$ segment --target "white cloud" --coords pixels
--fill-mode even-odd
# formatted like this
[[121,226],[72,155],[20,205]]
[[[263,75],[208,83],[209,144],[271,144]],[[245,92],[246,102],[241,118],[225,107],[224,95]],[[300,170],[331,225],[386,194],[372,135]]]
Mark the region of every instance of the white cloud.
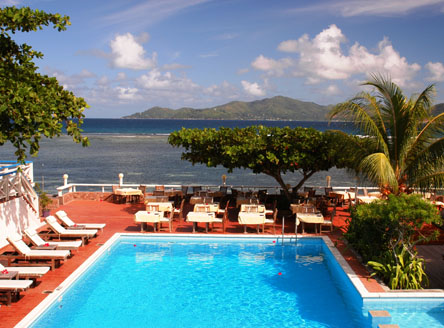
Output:
[[117,8],[116,12],[103,17],[101,20],[106,25],[122,25],[131,26],[133,30],[142,28],[156,23],[163,20],[191,7],[208,2],[210,0],[164,0],[160,1],[154,0],[149,0],[132,6],[125,1],[125,9]]
[[341,94],[341,90],[335,85],[329,85],[329,86],[321,92],[325,95],[331,96],[335,96]]
[[126,80],[127,77],[125,73],[123,72],[119,72],[116,77],[116,78],[119,82],[120,79],[121,81]]
[[138,93],[138,89],[137,88],[133,88],[127,87],[128,88],[120,87],[116,87],[117,95],[118,98],[122,100],[135,100],[140,99],[140,96],[136,93]]
[[177,90],[189,90],[193,89],[197,87],[197,85],[189,79],[185,77],[178,77],[174,75],[170,72],[166,72],[162,74],[158,69],[154,69],[136,79],[136,82],[140,88],[152,90],[152,89]]
[[239,89],[237,88],[233,85],[226,81],[224,81],[219,85],[214,84],[208,87],[204,88],[203,93],[212,99],[217,98],[221,99],[221,102],[225,102],[227,98],[228,99],[233,100],[238,100],[240,96]]
[[290,12],[296,13],[325,11],[326,10],[335,13],[340,13],[340,15],[345,17],[358,16],[397,16],[406,14],[422,8],[442,7],[444,4],[444,0],[346,0],[348,1],[323,2],[317,5],[292,9]]
[[288,40],[281,42],[278,46],[278,50],[296,55],[296,58],[286,58],[278,60],[267,58],[261,55],[253,61],[252,66],[274,76],[281,76],[285,74],[305,78],[307,84],[316,84],[328,80],[346,80],[355,75],[363,75],[368,76],[373,73],[389,74],[393,81],[403,87],[410,86],[415,75],[421,68],[417,63],[410,64],[395,50],[389,40],[385,38],[379,42],[377,53],[372,53],[357,42],[350,47],[347,54],[342,48],[342,44],[347,41],[346,37],[336,25],[332,25],[311,39],[306,34],[295,40]]
[[88,70],[84,69],[78,74],[68,75],[59,70],[55,70],[47,67],[44,72],[50,76],[55,77],[62,86],[66,89],[70,90],[80,85],[84,85],[87,79],[92,79],[96,77],[96,75]]
[[22,1],[23,0],[0,0],[0,5],[1,7],[8,6],[15,6],[19,5]]
[[443,82],[444,80],[444,66],[443,64],[439,62],[433,63],[434,62],[430,62],[425,65],[425,66],[428,71],[429,69],[430,74],[431,75],[426,78],[427,81],[436,82]]
[[249,94],[253,96],[259,96],[257,97],[264,96],[265,96],[266,92],[260,87],[258,83],[254,82],[254,83],[247,82],[249,81],[242,80],[241,83],[244,90]]
[[139,70],[152,68],[156,66],[157,54],[154,52],[151,58],[146,58],[145,56],[146,52],[142,46],[131,33],[127,33],[123,35],[117,35],[110,43],[112,54],[112,65],[119,68],[126,68],[135,70]]
[[288,58],[284,58],[282,59],[276,60],[269,58],[264,57],[263,55],[259,55],[252,63],[251,66],[255,69],[265,71],[271,75],[280,76],[284,75],[286,69],[294,65],[292,60]]

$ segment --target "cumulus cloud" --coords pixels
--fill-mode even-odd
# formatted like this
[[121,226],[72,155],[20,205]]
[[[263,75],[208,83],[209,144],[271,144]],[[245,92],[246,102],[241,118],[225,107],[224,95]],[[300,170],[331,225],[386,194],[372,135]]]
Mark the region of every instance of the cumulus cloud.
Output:
[[80,85],[84,85],[88,79],[96,78],[96,75],[88,70],[84,69],[79,73],[71,75],[68,75],[63,72],[59,70],[52,69],[47,67],[44,72],[50,76],[51,76],[56,78],[62,86],[66,89],[71,89],[75,88]]
[[430,62],[425,65],[425,66],[427,70],[428,70],[430,74],[426,79],[427,81],[436,82],[443,82],[444,80],[444,66],[443,64],[439,62],[433,63],[434,62]]
[[306,83],[313,84],[328,80],[343,80],[348,79],[357,74],[367,75],[373,73],[389,74],[394,82],[403,87],[410,86],[412,80],[421,67],[415,63],[411,64],[394,49],[390,41],[386,38],[379,42],[377,51],[373,53],[363,46],[356,42],[349,48],[348,53],[344,51],[342,45],[348,40],[336,25],[331,25],[312,39],[306,34],[295,40],[287,40],[280,43],[277,49],[283,52],[294,54],[297,58],[286,58],[277,60],[265,57],[261,55],[252,62],[252,67],[274,76],[281,76],[285,74],[306,78]]
[[118,98],[122,100],[135,100],[140,99],[140,96],[138,94],[138,90],[137,88],[125,87],[116,87],[117,95]]
[[241,83],[244,90],[250,95],[259,97],[261,96],[265,96],[266,93],[264,89],[260,87],[261,86],[257,83],[256,82],[252,83],[248,82],[249,81],[242,80]]
[[269,58],[267,58],[263,55],[259,55],[252,63],[251,65],[254,69],[268,72],[270,75],[281,76],[285,73],[288,68],[294,65],[293,61],[289,58],[285,58],[277,60]]
[[136,79],[136,83],[142,88],[147,89],[159,89],[182,90],[190,90],[197,87],[197,85],[189,79],[185,77],[179,77],[174,75],[170,72],[166,72],[162,74],[158,69],[154,69]]
[[[136,70],[150,69],[156,66],[157,59],[157,55],[154,51],[151,58],[146,58],[146,52],[140,42],[130,33],[127,33],[122,35],[117,35],[110,43],[111,50],[112,54],[112,66],[119,68],[126,68]],[[147,39],[146,35],[141,37],[142,41],[143,40]]]

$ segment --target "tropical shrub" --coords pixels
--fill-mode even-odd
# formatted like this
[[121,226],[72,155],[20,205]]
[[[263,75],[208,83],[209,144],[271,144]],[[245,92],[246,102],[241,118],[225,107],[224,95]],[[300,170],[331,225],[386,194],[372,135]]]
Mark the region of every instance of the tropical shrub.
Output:
[[362,256],[364,262],[368,262],[388,285],[392,288],[420,288],[422,284],[427,282],[424,271],[424,262],[418,258],[415,249],[417,243],[430,240],[436,237],[436,233],[424,234],[420,230],[424,224],[439,223],[441,219],[435,206],[429,202],[422,199],[420,195],[414,194],[409,195],[403,194],[396,196],[392,194],[386,200],[382,200],[368,204],[359,205],[351,209],[351,217],[347,231],[344,236],[352,247]]
[[368,263],[375,271],[372,276],[378,274],[391,289],[421,289],[429,284],[428,278],[425,272],[424,259],[418,257],[417,252],[409,253],[406,247],[401,247],[394,250],[395,255],[391,252],[386,252],[379,262],[377,261],[369,261]]

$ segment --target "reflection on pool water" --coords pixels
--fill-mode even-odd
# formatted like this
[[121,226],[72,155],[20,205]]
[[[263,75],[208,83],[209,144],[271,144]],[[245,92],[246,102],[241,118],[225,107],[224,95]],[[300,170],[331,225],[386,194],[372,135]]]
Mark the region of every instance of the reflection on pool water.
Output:
[[418,321],[422,326],[440,327],[444,324],[443,301],[434,303],[363,301],[321,238],[304,238],[296,243],[281,245],[273,240],[264,238],[252,239],[224,238],[142,237],[126,237],[121,237],[69,288],[68,288],[31,327],[96,327],[109,327],[127,325],[133,327],[369,327],[368,309],[388,310],[393,318],[392,322],[402,327],[418,327]]

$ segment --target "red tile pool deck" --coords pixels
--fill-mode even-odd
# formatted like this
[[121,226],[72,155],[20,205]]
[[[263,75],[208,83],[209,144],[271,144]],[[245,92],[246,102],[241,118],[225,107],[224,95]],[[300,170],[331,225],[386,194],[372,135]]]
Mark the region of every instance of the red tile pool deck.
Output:
[[[47,296],[44,291],[52,291],[61,283],[105,242],[113,235],[118,232],[140,232],[140,226],[134,222],[134,215],[137,211],[145,209],[143,204],[118,204],[102,201],[83,201],[73,201],[57,209],[66,211],[71,218],[77,222],[92,223],[106,223],[105,229],[87,245],[74,252],[73,256],[56,269],[47,273],[44,277],[38,279],[37,286],[22,293],[20,299],[9,306],[1,305],[0,310],[0,327],[13,327]],[[341,238],[341,229],[345,224],[345,220],[348,215],[347,212],[339,210],[334,221],[336,229],[333,233],[326,233],[353,269],[369,292],[385,292],[375,279],[371,278],[365,268],[347,248]],[[226,229],[227,234],[239,233],[243,235],[243,226],[239,226],[237,222],[236,209],[232,208],[230,212],[230,221]],[[185,222],[174,221],[173,228],[173,234],[192,233],[192,224]],[[285,233],[294,233],[294,222],[285,222]],[[282,233],[282,225],[279,219],[276,229],[277,234]],[[251,229],[248,234],[255,234],[257,230]],[[269,229],[264,234],[271,234],[273,229]],[[221,234],[221,232],[210,232],[208,234]],[[153,234],[151,230],[146,234]]]

